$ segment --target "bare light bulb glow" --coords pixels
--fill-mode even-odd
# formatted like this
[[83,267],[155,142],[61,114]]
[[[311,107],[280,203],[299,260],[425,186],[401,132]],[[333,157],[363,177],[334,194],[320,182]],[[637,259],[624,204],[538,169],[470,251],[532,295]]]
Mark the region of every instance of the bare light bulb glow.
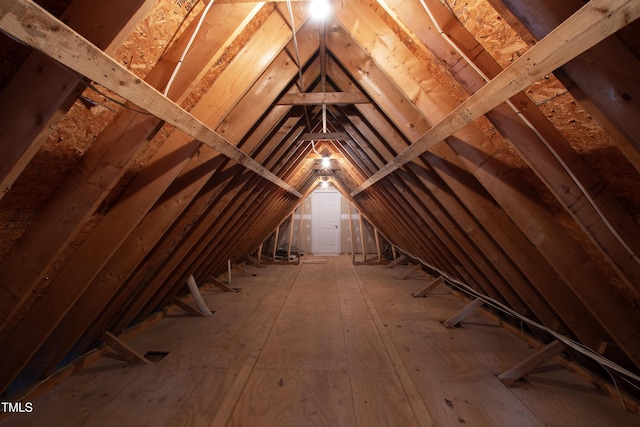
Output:
[[322,181],[321,185],[323,189],[324,188],[328,188],[329,184],[328,181]]
[[312,18],[316,20],[323,20],[327,18],[331,11],[331,7],[329,1],[330,0],[312,0],[309,6],[309,10]]
[[326,169],[327,167],[328,169],[331,165],[331,162],[329,157],[323,157],[322,160],[322,167]]

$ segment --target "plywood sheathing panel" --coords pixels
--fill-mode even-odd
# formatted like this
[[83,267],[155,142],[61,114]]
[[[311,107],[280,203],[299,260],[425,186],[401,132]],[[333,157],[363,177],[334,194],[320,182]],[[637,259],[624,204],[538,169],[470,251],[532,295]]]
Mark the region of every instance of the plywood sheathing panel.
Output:
[[[87,89],[83,94],[87,101],[78,100],[60,122],[51,131],[49,137],[0,203],[0,228],[7,231],[0,242],[0,259],[5,254],[28,226],[31,221],[71,170],[75,167],[87,149],[122,107],[94,91]],[[129,67],[132,72],[144,77],[150,68],[156,64],[164,50],[158,48],[168,44],[180,30],[182,22],[189,13],[186,9],[177,5],[172,0],[161,0],[145,20],[141,22],[113,57]],[[105,89],[99,89],[105,94],[111,96]],[[131,67],[133,59],[138,66]],[[139,164],[144,162],[145,157],[141,157]],[[157,25],[157,21],[162,21],[162,25]]]
[[[124,340],[135,349],[168,351],[168,355],[159,363],[142,367],[128,367],[123,362],[106,357],[84,368],[55,390],[34,400],[33,414],[15,414],[0,423],[2,427],[32,426],[37,421],[72,426],[99,424],[118,425],[191,426],[232,419],[229,425],[290,421],[296,424],[325,425],[424,425],[431,420],[436,425],[595,425],[635,426],[638,418],[552,362],[527,377],[528,381],[511,390],[502,386],[494,375],[534,351],[483,316],[476,314],[461,329],[445,330],[438,322],[465,304],[455,297],[436,290],[430,298],[412,298],[410,292],[425,282],[421,279],[399,283],[393,280],[394,271],[368,266],[350,268],[348,257],[331,257],[324,265],[303,264],[299,267],[274,265],[260,270],[250,266],[259,276],[234,278],[244,291],[233,294],[215,290],[204,292],[204,299],[217,314],[205,319],[172,314],[135,336]],[[315,319],[321,316],[336,335],[327,338],[322,321],[314,325],[304,320],[310,311]],[[421,400],[429,414],[416,418],[412,406]],[[298,318],[303,326],[288,330],[282,327]],[[308,305],[313,296],[321,298],[324,304]],[[330,351],[312,351],[327,342]],[[335,368],[328,358],[336,354]]]
[[[588,114],[566,88],[552,73],[525,90],[527,94],[535,103],[576,151],[580,154],[593,171],[601,178],[635,218],[640,221],[640,195],[637,184],[640,180],[640,174],[621,153],[609,134]],[[448,2],[460,21],[495,59],[504,68],[525,52],[532,44],[524,41],[508,23],[509,19],[503,19],[486,0],[472,0],[463,2]],[[636,26],[625,27],[628,32],[633,31]],[[505,49],[513,53],[505,56]]]
[[[636,220],[640,220],[640,194],[639,190],[640,174],[620,151],[610,135],[588,114],[560,81],[551,73],[527,88],[526,93],[541,111],[572,147],[576,151]],[[470,0],[462,2],[449,1],[448,5],[459,20],[503,68],[507,67],[530,47],[531,43],[526,43],[486,0]],[[596,248],[576,223],[529,168],[524,166],[521,175],[535,188],[541,199],[557,219],[586,250],[595,264],[604,271],[629,300],[638,303],[637,299],[621,281],[611,267],[604,261]],[[508,159],[517,162],[518,155],[502,137],[491,138],[493,145],[508,146],[500,152]],[[493,127],[486,121],[489,127],[479,126],[487,135]]]

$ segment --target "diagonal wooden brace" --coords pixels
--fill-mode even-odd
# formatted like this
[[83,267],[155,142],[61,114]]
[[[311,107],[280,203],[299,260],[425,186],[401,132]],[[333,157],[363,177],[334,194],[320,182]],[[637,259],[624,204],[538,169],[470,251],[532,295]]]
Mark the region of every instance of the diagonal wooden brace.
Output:
[[145,364],[151,364],[151,362],[143,356],[130,347],[118,338],[108,331],[107,331],[102,335],[101,340],[115,351],[124,359],[128,362],[134,365]]
[[412,266],[409,270],[397,277],[395,278],[398,280],[405,280],[416,272],[421,271],[423,265],[419,264],[415,264],[417,265]]
[[555,340],[521,362],[512,368],[504,372],[498,376],[499,380],[508,387],[514,386],[517,381],[564,350],[564,346],[561,341]]
[[425,297],[430,291],[434,289],[438,286],[442,284],[443,286],[444,282],[444,281],[442,276],[439,277],[432,281],[422,289],[412,294],[415,297]]
[[477,298],[449,319],[444,322],[443,325],[444,327],[449,329],[454,327],[458,324],[478,308],[483,305],[484,301],[479,298]]
[[405,255],[401,255],[401,256],[397,258],[393,261],[388,264],[387,264],[382,268],[392,268],[400,264],[407,259]]
[[232,267],[232,272],[235,272],[239,274],[244,277],[251,276],[256,276],[256,274],[254,273],[250,273],[244,269],[241,265],[237,264],[234,264]]
[[258,260],[248,255],[247,254],[245,258],[252,264],[259,268],[266,268],[266,266],[258,261]]
[[212,284],[227,292],[237,292],[237,290],[231,287],[217,279],[212,276],[210,278]]
[[173,303],[184,311],[192,316],[201,317],[206,317],[204,314],[181,299],[177,297],[173,297]]

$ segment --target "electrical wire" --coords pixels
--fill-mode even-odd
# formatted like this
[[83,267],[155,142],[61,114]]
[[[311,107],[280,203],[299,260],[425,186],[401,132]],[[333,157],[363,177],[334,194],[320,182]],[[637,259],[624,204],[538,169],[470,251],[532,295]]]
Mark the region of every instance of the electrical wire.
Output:
[[555,331],[521,314],[490,297],[482,294],[463,282],[435,267],[409,252],[403,250],[403,252],[434,271],[438,272],[451,286],[456,287],[473,296],[480,299],[488,305],[506,314],[516,318],[528,324],[549,334],[569,347],[592,359],[604,367],[607,367],[640,383],[640,376],[627,370],[582,344]]
[[210,1],[205,8],[199,20],[197,25],[186,46],[167,84],[163,93],[167,97],[169,90],[172,85],[175,78],[192,44],[200,30],[201,26],[209,11],[211,7],[214,3],[214,0],[210,0]]
[[87,88],[95,92],[114,103],[122,107],[139,114],[149,115],[153,115],[149,111],[133,108],[125,103],[117,100],[99,90],[93,83],[87,84]]
[[299,78],[297,84],[300,91],[304,93],[303,86],[303,77],[301,67],[301,63],[298,46],[295,26],[293,13],[291,4],[291,0],[287,0],[287,6],[289,14],[290,20],[290,25],[292,29],[292,36],[294,44],[294,48],[298,69],[298,76]]
[[[534,133],[541,141],[562,167],[576,185],[603,222],[613,235],[629,254],[635,262],[640,263],[640,258],[626,242],[604,214],[600,208],[584,186],[556,151],[551,146],[546,139],[524,115],[510,100],[504,101]],[[433,23],[437,31],[445,40],[465,61],[470,66],[487,82],[491,80],[460,48],[442,29],[436,19],[432,12],[424,0],[419,1]],[[619,268],[614,261],[614,268]]]

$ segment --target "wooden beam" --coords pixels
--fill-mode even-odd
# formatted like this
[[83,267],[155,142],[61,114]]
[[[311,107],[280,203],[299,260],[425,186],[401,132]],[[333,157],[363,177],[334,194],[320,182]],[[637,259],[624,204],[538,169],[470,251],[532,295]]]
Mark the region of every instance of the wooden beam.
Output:
[[305,133],[301,135],[298,139],[300,141],[310,141],[335,140],[343,141],[351,139],[348,133],[342,132],[329,132],[325,133],[319,132],[321,133]]
[[[0,138],[0,197],[2,198],[48,137],[51,130],[70,108],[86,86],[79,79],[39,52],[32,52],[0,93],[0,117],[2,117],[2,131]],[[62,15],[61,19],[108,54],[114,54],[125,39],[145,17],[156,3],[156,0],[116,0],[111,3],[96,3],[90,0],[76,0],[71,2]]]
[[370,101],[365,95],[360,92],[308,92],[306,93],[294,93],[284,94],[276,103],[279,105],[324,105],[353,104],[371,103]]
[[179,298],[180,297],[175,296],[173,299],[173,303],[184,311],[192,316],[199,317],[206,317],[204,313],[188,304],[188,303]]
[[134,365],[145,364],[151,364],[151,362],[132,348],[108,331],[106,331],[101,338],[103,342],[114,350],[124,359],[130,363]]
[[[640,60],[621,38],[609,37],[562,67],[562,72],[556,75],[582,107],[612,136],[612,140],[635,167],[640,171],[640,123],[637,119],[640,108],[640,99],[637,95],[637,77],[640,73]],[[558,3],[552,0],[543,0],[533,3],[510,0],[489,0],[494,7],[499,3],[501,9],[508,8],[515,16],[519,24],[526,27],[524,32],[535,41],[543,38],[560,22],[568,17],[584,4],[582,0],[568,0]],[[612,68],[611,64],[624,64],[626,65]],[[611,94],[612,87],[617,89]]]
[[237,291],[233,288],[224,283],[212,276],[209,279],[213,285],[214,285],[223,290],[223,291],[236,293]]
[[366,250],[366,244],[364,236],[364,224],[362,212],[359,208],[358,210],[359,218],[359,224],[361,243],[363,255],[363,262],[366,262],[367,251]]
[[354,239],[353,226],[352,216],[351,203],[347,202],[348,219],[350,236],[351,245],[352,253],[352,264],[355,263],[355,257],[356,247]]
[[444,284],[443,276],[439,276],[439,277],[432,281],[423,288],[420,290],[412,294],[413,297],[426,297],[427,294],[438,286]]
[[[259,268],[266,268],[266,266],[260,262],[255,258],[251,257],[250,255],[246,255],[245,258],[252,264]],[[258,256],[260,256],[262,251],[262,245],[260,245],[260,247],[258,250]]]
[[[300,193],[210,128],[100,50],[63,23],[30,0],[0,0],[0,7],[4,11],[0,18],[0,29],[23,42],[51,57],[82,76],[94,81],[134,104],[163,120],[190,136],[212,148],[294,195],[300,197]],[[29,26],[22,23],[29,22]]]
[[291,251],[293,239],[294,231],[294,226],[295,222],[294,221],[295,209],[294,209],[291,214],[290,228],[289,233],[288,245],[287,254],[287,262],[289,262],[291,258]]
[[[606,187],[602,180],[590,168],[545,115],[524,92],[517,94],[509,101],[521,111],[517,111],[506,104],[499,105],[485,115],[510,143],[594,242],[636,298],[640,298],[640,289],[637,284],[640,273],[640,264],[634,255],[640,253],[640,244],[630,236],[640,235],[638,224]],[[446,18],[453,13],[439,3],[433,5],[434,13],[440,12],[440,20],[448,23],[448,33],[454,37],[457,44],[467,55],[474,58],[473,63],[491,78],[503,69],[489,53],[478,48],[472,35],[456,21]],[[442,37],[438,34],[429,35],[429,30],[422,25],[423,19],[428,18],[419,5],[412,10],[398,2],[396,10],[402,15],[402,19],[418,36],[425,46],[433,47]],[[476,73],[464,73],[465,67],[458,67],[458,58],[448,60],[449,70],[468,92],[473,93],[485,83],[483,77]],[[537,20],[554,20],[550,16],[565,14],[565,18],[578,9],[579,0],[568,6],[564,1],[561,8],[553,8],[548,0],[542,2],[545,13],[534,14]],[[616,102],[616,108],[632,111],[632,102],[638,102],[635,98],[628,103]],[[602,51],[602,44],[609,44],[617,38],[609,38],[593,48]],[[440,47],[436,55],[451,48],[445,42],[444,47]],[[640,65],[640,60],[624,62],[633,69],[633,63]],[[593,56],[593,61],[603,61],[590,51],[585,53]],[[630,80],[621,78],[618,90]],[[569,64],[573,67],[576,61],[585,61],[581,56]],[[575,69],[581,74],[586,68],[582,66]],[[606,67],[612,71],[627,67]],[[529,8],[519,3],[517,7]],[[622,72],[630,76],[629,70]],[[596,67],[591,63],[589,69]]]
[[409,277],[413,275],[415,273],[419,271],[422,271],[422,264],[418,263],[418,264],[412,266],[405,272],[399,276],[396,277],[396,280],[405,280]]
[[467,317],[478,308],[484,304],[483,300],[477,298],[466,306],[461,310],[443,323],[443,326],[448,329],[455,327],[458,324]]
[[395,260],[384,266],[384,268],[392,268],[400,264],[406,260],[406,256],[404,255],[398,256]]
[[510,369],[497,376],[499,380],[508,387],[513,387],[517,381],[558,354],[564,351],[564,345],[559,340],[556,340],[545,346]]
[[[575,241],[551,222],[547,223],[545,219],[531,223],[532,218],[537,218],[538,214],[532,216],[530,206],[514,195],[529,195],[531,191],[518,185],[513,189],[512,179],[506,182],[507,175],[501,174],[502,180],[495,180],[496,172],[487,172],[486,164],[491,162],[490,157],[481,157],[460,147],[474,145],[465,139],[467,134],[459,141],[449,141],[457,144],[462,153],[459,158],[451,149],[441,155],[445,165],[453,159],[459,165],[451,176],[462,178],[477,187],[474,179],[470,172],[478,178],[502,208],[495,211],[502,216],[506,213],[516,222],[520,230],[516,235],[526,249],[526,241],[535,242],[535,248],[527,248],[528,253],[544,263],[549,263],[561,277],[557,278],[552,270],[536,268],[536,263],[528,260],[529,255],[520,257],[520,261],[526,263],[527,273],[537,280],[537,285],[545,287],[550,296],[546,300],[562,309],[564,320],[572,325],[572,329],[580,332],[583,342],[589,342],[592,348],[597,348],[599,341],[597,337],[609,334],[633,360],[640,360],[640,350],[636,325],[640,322],[628,320],[638,316],[631,306],[594,265]],[[332,43],[332,51],[342,49],[339,59],[348,65],[355,77],[359,71],[348,62],[355,52],[341,48],[349,44]],[[407,118],[400,118],[393,123],[405,132],[411,132],[406,123],[422,129],[422,125]],[[551,282],[559,283],[564,294],[575,302],[568,303],[553,295]],[[583,322],[571,307],[576,304],[589,310],[582,313],[594,318],[590,324]],[[416,253],[424,253],[427,249],[416,245],[412,236],[406,236],[406,244],[401,245]],[[477,165],[482,164],[482,175],[473,167],[467,171],[465,167],[470,156],[477,157]],[[493,230],[502,240],[501,246],[509,246],[509,234],[504,232],[497,226]],[[481,217],[485,215],[471,203],[466,207]],[[460,198],[465,204],[476,196],[472,194]],[[483,204],[492,199],[488,196],[478,198]],[[536,207],[535,210],[547,218],[549,214]],[[449,174],[445,173],[440,175],[445,181],[449,180]],[[492,225],[491,217],[480,223]],[[366,105],[355,107],[366,113]],[[444,271],[451,272],[451,266],[444,265]],[[570,268],[576,264],[586,267],[580,269]],[[367,68],[367,75],[374,72],[375,68]],[[434,264],[448,260],[438,258]],[[478,194],[484,194],[485,190],[480,187]],[[363,77],[362,84],[367,84],[368,80]],[[509,220],[502,227],[509,228]],[[553,229],[542,234],[540,230]],[[374,95],[376,90],[371,90],[370,95]],[[416,130],[416,139],[421,134]],[[521,239],[522,232],[527,238]],[[460,186],[459,190],[465,190],[464,186]],[[383,99],[390,99],[387,94]],[[513,173],[508,177],[515,178]]]
[[239,274],[244,277],[252,276],[255,277],[256,275],[255,273],[251,273],[247,271],[239,264],[234,264],[233,267],[234,270]]
[[592,0],[514,62],[506,69],[461,104],[428,131],[350,194],[354,196],[374,184],[427,150],[432,146],[452,135],[476,119],[562,65],[636,19],[640,16],[640,3],[630,0]]
[[298,237],[298,252],[299,252],[296,264],[299,264],[301,259],[302,245],[303,228],[304,222],[304,213],[305,201],[306,197],[304,198],[303,198],[300,204],[301,209],[300,216],[299,234]]
[[272,261],[275,261],[278,243],[279,237],[280,224],[275,228],[274,235],[274,241],[272,255]]
[[374,229],[374,233],[376,248],[377,252],[378,262],[382,262],[382,260],[380,244],[379,238],[378,231],[377,227],[373,226],[373,223],[372,225]]

